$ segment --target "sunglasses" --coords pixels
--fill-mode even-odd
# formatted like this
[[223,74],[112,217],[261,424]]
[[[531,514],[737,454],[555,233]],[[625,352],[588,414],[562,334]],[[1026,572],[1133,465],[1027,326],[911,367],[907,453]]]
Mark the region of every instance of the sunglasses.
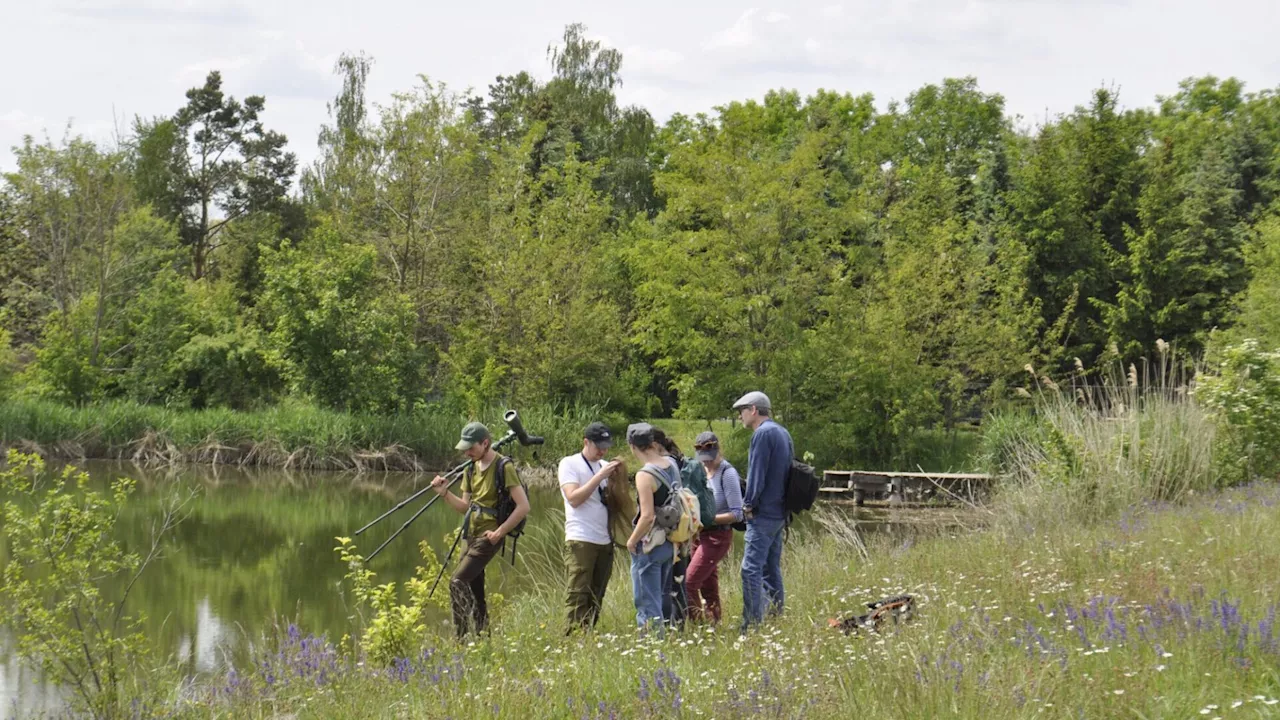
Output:
[[695,445],[694,447],[696,451],[710,451],[715,450],[719,447],[717,443],[708,443],[700,445]]

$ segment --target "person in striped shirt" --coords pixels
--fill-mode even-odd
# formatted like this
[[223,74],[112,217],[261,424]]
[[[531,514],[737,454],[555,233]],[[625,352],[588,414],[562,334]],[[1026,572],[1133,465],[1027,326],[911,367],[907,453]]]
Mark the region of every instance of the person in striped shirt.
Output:
[[697,459],[705,469],[709,485],[715,500],[715,525],[702,529],[695,541],[696,546],[685,577],[685,581],[689,618],[695,621],[709,621],[714,624],[720,622],[722,611],[719,589],[718,565],[732,548],[733,532],[732,525],[743,520],[743,502],[740,476],[736,469],[724,458],[718,437],[709,430],[697,436],[694,447]]

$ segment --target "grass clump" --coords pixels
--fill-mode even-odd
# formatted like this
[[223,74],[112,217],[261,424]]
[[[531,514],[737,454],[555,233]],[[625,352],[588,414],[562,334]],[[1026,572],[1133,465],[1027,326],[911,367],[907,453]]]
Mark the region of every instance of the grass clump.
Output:
[[997,476],[997,494],[991,511],[998,521],[1013,527],[1040,529],[1060,524],[1069,527],[1112,519],[1146,503],[1178,503],[1226,484],[1215,459],[1222,426],[1191,393],[1192,383],[1168,362],[1142,372],[1133,364],[1125,374],[1116,373],[1101,385],[1073,378],[1066,388],[1042,376],[1028,407],[995,415],[985,423],[980,464]]

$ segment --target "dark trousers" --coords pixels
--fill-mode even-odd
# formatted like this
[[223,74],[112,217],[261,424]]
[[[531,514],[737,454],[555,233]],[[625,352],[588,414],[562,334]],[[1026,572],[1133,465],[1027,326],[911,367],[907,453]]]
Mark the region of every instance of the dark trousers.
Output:
[[568,627],[570,632],[577,628],[594,627],[599,617],[602,604],[612,572],[614,559],[614,548],[612,544],[602,545],[580,541],[567,541],[564,554],[567,577],[567,595],[566,600]]
[[450,590],[453,619],[458,639],[463,638],[473,627],[477,634],[484,632],[489,624],[484,584],[484,574],[486,566],[499,552],[503,543],[495,545],[483,537],[466,540],[466,548],[451,579]]
[[685,576],[690,562],[690,558],[677,553],[665,582],[666,587],[663,603],[663,618],[667,625],[683,630],[688,612],[685,584]]

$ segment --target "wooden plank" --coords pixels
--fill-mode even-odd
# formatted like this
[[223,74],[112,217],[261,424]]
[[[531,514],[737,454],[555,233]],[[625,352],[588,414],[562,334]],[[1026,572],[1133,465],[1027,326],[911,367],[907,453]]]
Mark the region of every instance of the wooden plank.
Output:
[[949,492],[970,493],[986,488],[993,479],[990,475],[979,473],[937,473],[849,470],[825,470],[819,490],[833,498],[853,494],[856,502],[861,506],[866,499],[886,498],[891,505],[899,504],[911,498],[922,499],[941,497]]
[[896,478],[911,478],[945,480],[963,480],[988,481],[992,479],[990,475],[978,473],[930,473],[908,472],[872,471],[858,470],[824,470],[824,477],[838,478],[842,477],[847,478],[871,477],[891,479]]

